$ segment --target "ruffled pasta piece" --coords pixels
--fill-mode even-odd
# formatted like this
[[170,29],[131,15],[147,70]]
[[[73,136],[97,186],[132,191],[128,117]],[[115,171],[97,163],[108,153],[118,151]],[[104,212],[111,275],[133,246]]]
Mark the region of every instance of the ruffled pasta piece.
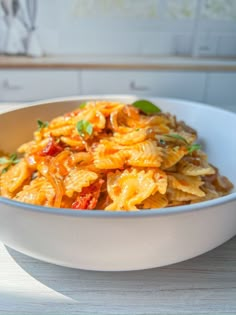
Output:
[[66,136],[70,136],[72,132],[72,131],[75,127],[72,125],[67,125],[65,126],[53,129],[50,128],[48,131],[48,133],[45,133],[45,137],[51,136],[55,137]]
[[76,116],[72,118],[72,120],[74,123],[75,126],[77,122],[82,120],[89,121],[93,126],[94,130],[101,130],[105,128],[106,122],[105,116],[96,108],[90,107],[86,105],[86,106],[83,111],[80,111]]
[[155,188],[155,183],[153,179],[153,173],[151,170],[147,171],[139,171],[135,169],[130,170],[126,170],[123,172],[117,171],[114,173],[109,173],[107,177],[107,189],[109,196],[113,201],[105,210],[113,211],[122,210],[132,211],[133,210],[138,210],[137,205],[142,203],[142,201],[148,198],[153,192]]
[[122,108],[111,113],[110,116],[110,120],[109,120],[111,128],[115,131],[120,132],[129,131],[130,129],[140,127],[140,117],[138,109],[127,105]]
[[69,146],[77,149],[78,150],[83,150],[84,148],[85,147],[83,142],[79,139],[74,138],[70,137],[61,136],[60,139],[60,141]]
[[54,202],[55,195],[55,191],[53,187],[49,181],[46,178],[42,177],[38,177],[31,181],[30,185],[25,185],[21,191],[17,193],[17,194],[14,198],[15,200],[32,204],[38,205],[42,205],[53,206]]
[[177,163],[187,154],[187,150],[185,146],[178,146],[174,147],[169,147],[163,148],[163,159],[161,164],[161,168],[165,170],[166,169],[168,169],[172,167]]
[[164,208],[168,206],[168,200],[166,196],[157,192],[153,195],[149,197],[145,200],[142,203],[141,208],[143,209],[147,209]]
[[114,142],[115,142],[121,145],[128,146],[142,142],[147,139],[149,134],[149,130],[147,129],[137,129],[125,134],[118,133],[114,133],[114,137],[113,138]]
[[196,195],[200,197],[206,196],[205,195],[205,193],[199,188],[203,183],[203,182],[199,176],[189,176],[176,173],[172,173],[171,175],[168,175],[168,184],[170,188],[172,188],[177,189],[190,194]]
[[126,158],[127,153],[122,150],[118,150],[115,146],[114,147],[112,142],[103,142],[97,146],[93,153],[94,159],[94,165],[99,169],[116,169],[123,168]]
[[33,172],[28,166],[25,160],[23,158],[21,161],[13,166],[11,166],[9,170],[4,174],[1,175],[1,185],[2,189],[14,194],[21,189],[24,184],[28,181],[29,181],[31,176]]
[[132,146],[132,149],[128,150],[127,151],[129,155],[127,162],[128,165],[142,167],[158,167],[161,165],[162,159],[162,149],[155,144],[157,143],[151,140],[147,140],[147,141],[142,142]]
[[70,173],[65,177],[64,182],[65,191],[65,195],[69,197],[72,197],[74,192],[81,192],[83,187],[87,187],[95,181],[98,177],[98,176],[95,172],[91,172],[91,171],[74,168],[75,169],[72,169]]
[[17,150],[18,153],[24,153],[30,150],[35,143],[34,141],[30,141],[30,142],[25,143],[20,146]]
[[96,108],[94,109],[99,109],[99,110],[104,116],[108,116],[115,111],[118,111],[122,109],[125,105],[124,103],[107,101],[93,101],[89,102],[86,102],[86,109],[90,110]]
[[73,165],[77,165],[78,166],[91,164],[93,161],[93,157],[92,153],[88,152],[77,152],[79,153],[75,153],[72,155]]
[[[193,162],[192,162],[182,159],[178,164],[177,171],[182,174],[192,176],[196,176],[211,175],[215,173],[215,172],[214,168],[210,166],[207,162],[203,163],[202,161],[198,161],[197,158],[194,164],[194,159]],[[198,166],[196,163],[196,162],[198,162]]]
[[178,189],[170,188],[169,188],[167,193],[168,199],[169,200],[172,202],[177,201],[181,202],[186,201],[190,201],[197,200],[199,197],[195,195],[188,193]]
[[194,143],[195,142],[197,138],[197,134],[196,130],[187,125],[184,121],[180,121],[176,122],[176,128],[175,132],[176,132],[181,136],[186,139],[186,141],[190,144]]
[[165,194],[167,190],[168,184],[168,178],[166,173],[159,169],[155,169],[153,170],[154,174],[154,180],[156,184],[156,190],[155,188],[154,192],[159,192],[161,194]]
[[204,191],[205,195],[204,197],[199,197],[191,201],[191,203],[202,202],[202,201],[211,200],[219,197],[223,195],[224,194],[216,191],[214,186],[210,184],[206,183],[200,188]]

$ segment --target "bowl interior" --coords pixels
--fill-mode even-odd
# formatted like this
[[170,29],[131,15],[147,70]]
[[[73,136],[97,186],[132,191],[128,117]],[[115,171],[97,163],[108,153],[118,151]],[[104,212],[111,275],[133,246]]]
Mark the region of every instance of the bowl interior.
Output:
[[[148,98],[161,108],[163,112],[169,112],[175,115],[178,120],[184,120],[190,126],[194,128],[198,131],[198,141],[202,146],[203,150],[208,154],[209,162],[218,167],[221,173],[226,176],[236,185],[236,169],[234,160],[236,155],[236,114],[202,104],[179,100],[173,100],[153,98]],[[37,127],[37,120],[47,121],[57,116],[70,111],[74,109],[87,100],[102,99],[107,99],[125,102],[126,103],[132,103],[138,97],[128,96],[86,96],[74,98],[39,102],[23,108],[7,112],[0,115],[0,124],[1,128],[0,137],[0,150],[11,153],[15,152],[18,146],[27,141],[31,140]]]

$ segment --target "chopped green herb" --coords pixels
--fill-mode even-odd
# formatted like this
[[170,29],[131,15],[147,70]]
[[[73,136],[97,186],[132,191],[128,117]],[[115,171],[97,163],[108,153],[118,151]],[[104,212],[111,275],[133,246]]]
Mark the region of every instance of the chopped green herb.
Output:
[[187,148],[189,153],[192,153],[193,151],[201,149],[201,145],[199,144],[191,144],[193,145],[189,145]]
[[152,114],[161,112],[161,109],[159,108],[151,102],[146,100],[137,100],[139,101],[135,101],[132,105],[137,108],[138,108],[146,114]]
[[4,157],[0,158],[0,164],[9,164],[2,170],[1,174],[2,174],[8,171],[9,167],[12,165],[17,164],[20,160],[18,159],[16,154],[14,153],[15,154],[11,154],[9,158]]
[[40,131],[43,127],[44,128],[48,127],[48,122],[44,122],[40,120],[37,120],[38,128]]
[[188,153],[192,153],[193,151],[198,150],[202,147],[201,146],[200,144],[189,144],[186,139],[181,136],[178,134],[168,134],[164,136],[170,137],[183,141],[187,146]]
[[82,102],[79,106],[80,109],[81,107],[81,109],[85,107],[87,104],[85,101],[83,104]]
[[9,162],[9,158],[3,157],[1,158],[0,159],[0,164],[7,164]]
[[9,158],[4,157],[0,158],[0,164],[17,164],[19,161],[19,159],[17,159],[17,155],[14,153],[15,154],[11,154]]
[[1,171],[1,174],[3,174],[7,172],[9,168],[9,167],[10,166],[6,167]]
[[93,131],[93,125],[89,122],[85,120],[80,120],[82,121],[78,121],[76,125],[76,128],[78,132],[81,136],[85,136],[86,134],[91,135]]
[[185,142],[184,143],[188,144],[187,140],[183,137],[178,134],[168,134],[164,136],[169,137]]
[[140,129],[141,128],[136,128],[135,131],[139,131]]

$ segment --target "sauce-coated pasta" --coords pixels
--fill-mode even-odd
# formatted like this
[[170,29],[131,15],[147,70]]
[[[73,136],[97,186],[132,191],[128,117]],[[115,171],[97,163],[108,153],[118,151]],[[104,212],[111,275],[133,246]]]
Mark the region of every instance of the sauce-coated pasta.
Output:
[[84,104],[72,112],[68,113],[54,119],[48,123],[38,120],[38,128],[34,133],[34,140],[19,146],[17,155],[7,155],[0,152],[0,195],[15,200],[32,204],[52,207],[69,208],[77,210],[89,210],[98,209],[110,211],[129,211],[143,209],[161,208],[194,203],[219,197],[229,193],[233,186],[231,182],[225,177],[220,175],[218,169],[209,163],[206,155],[197,143],[197,132],[169,113],[158,112],[150,114],[146,114],[138,107],[117,102],[101,101],[92,101]]

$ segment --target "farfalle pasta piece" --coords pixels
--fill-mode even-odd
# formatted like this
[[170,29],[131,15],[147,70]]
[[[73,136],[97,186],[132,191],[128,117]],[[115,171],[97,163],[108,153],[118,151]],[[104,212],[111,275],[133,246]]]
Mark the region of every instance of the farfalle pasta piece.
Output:
[[72,197],[74,192],[81,192],[82,188],[87,187],[92,183],[96,181],[98,177],[98,175],[94,172],[86,170],[82,170],[77,168],[75,168],[70,171],[70,173],[64,178],[65,195],[69,197]]
[[145,167],[160,167],[162,161],[162,157],[163,153],[162,152],[162,148],[158,147],[155,142],[151,140],[146,140],[148,141],[141,142],[132,146],[132,149],[127,150],[129,156],[127,160],[127,164],[132,166]]
[[54,202],[55,195],[55,191],[53,187],[49,181],[44,177],[38,177],[31,181],[29,185],[25,185],[21,191],[17,193],[15,197],[14,198],[15,200],[32,204],[41,205],[53,206]]
[[175,165],[187,154],[187,150],[185,146],[176,146],[172,147],[167,147],[163,148],[163,157],[161,165],[161,168],[164,170],[168,169]]
[[177,189],[187,193],[195,195],[201,197],[205,196],[205,194],[200,188],[200,187],[203,183],[200,176],[192,176],[184,175],[176,173],[172,173],[171,175],[168,175],[168,183],[171,188]]
[[126,151],[119,150],[114,146],[113,146],[112,142],[106,142],[98,145],[95,149],[93,153],[94,159],[94,165],[99,169],[118,169],[123,168],[123,167],[125,163],[127,154]]
[[29,167],[27,163],[23,158],[19,163],[9,168],[9,170],[5,173],[1,175],[1,187],[7,191],[11,194],[12,193],[13,195],[21,189],[24,185],[30,181],[30,176],[31,176],[33,172]]
[[199,197],[197,195],[188,193],[189,192],[184,192],[183,190],[175,189],[170,187],[167,192],[167,196],[169,201],[171,202],[180,201],[180,202],[193,201],[199,199]]
[[113,202],[108,206],[107,206],[105,210],[110,210],[115,211],[120,210],[124,210],[128,211],[137,210],[137,205],[142,203],[142,201],[148,198],[153,192],[155,188],[155,182],[153,178],[153,173],[151,170],[145,171],[144,170],[138,171],[136,168],[131,170],[126,170],[122,172],[118,171],[115,173],[108,173],[107,186],[108,194]]
[[153,195],[152,195],[143,201],[141,205],[141,209],[151,209],[158,208],[156,209],[163,208],[164,208],[168,206],[168,197],[167,199],[166,195],[161,194],[158,192]]
[[192,176],[197,176],[210,175],[215,174],[215,171],[213,167],[209,165],[206,161],[201,161],[200,159],[194,158],[196,159],[187,160],[189,159],[183,159],[179,162],[177,167],[177,171],[182,174]]

